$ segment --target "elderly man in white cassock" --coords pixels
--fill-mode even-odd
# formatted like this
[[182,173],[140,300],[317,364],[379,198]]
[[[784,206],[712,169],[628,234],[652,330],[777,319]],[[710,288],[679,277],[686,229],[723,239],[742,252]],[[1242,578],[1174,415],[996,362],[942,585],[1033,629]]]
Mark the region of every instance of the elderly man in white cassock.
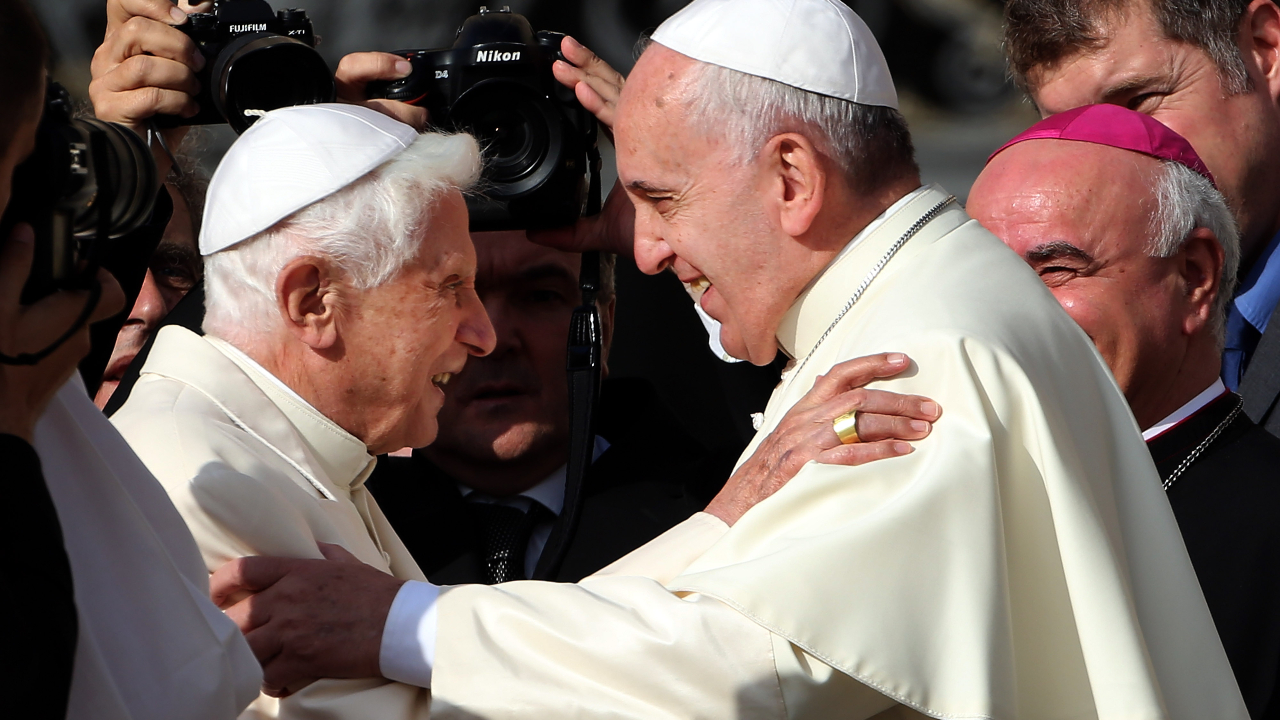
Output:
[[[855,468],[810,462],[782,489],[728,524],[701,514],[576,586],[526,582],[487,587],[395,583],[369,570],[322,561],[241,559],[214,573],[214,593],[249,637],[275,687],[298,687],[325,674],[356,674],[377,655],[381,675],[432,689],[432,714],[438,718],[574,717],[677,718],[1244,718],[1248,717],[1149,456],[1125,401],[1093,346],[1028,268],[938,186],[922,186],[884,57],[863,22],[834,0],[696,0],[657,29],[613,107],[606,74],[578,73],[578,96],[614,125],[620,181],[635,207],[635,259],[649,273],[669,268],[702,292],[701,307],[722,324],[722,344],[732,354],[765,364],[779,348],[792,359],[763,417],[758,439],[773,431],[818,377],[844,359],[890,349],[912,357],[912,371],[877,386],[935,397],[947,411],[914,453]],[[378,584],[398,589],[390,610],[352,600]],[[837,417],[841,439],[858,440]]]
[[[471,355],[485,355],[495,347],[495,334],[474,286],[477,270],[463,195],[481,174],[480,148],[470,135],[423,134],[372,109],[344,104],[281,109],[264,116],[233,145],[213,178],[200,244],[206,259],[207,305],[202,336],[177,325],[161,329],[132,394],[112,420],[165,489],[191,530],[209,571],[244,555],[347,559],[351,567],[371,570],[393,584],[426,579],[364,486],[380,453],[434,441],[444,385]],[[910,417],[925,400],[876,391],[843,396],[837,390],[903,371],[908,360],[899,353],[895,362],[878,356],[845,364],[815,390],[826,438],[808,439],[812,432],[778,433],[776,440],[800,451],[788,462],[755,464],[727,484],[720,517],[730,522],[819,452],[846,463],[910,453],[911,447],[893,438],[921,438],[929,432],[909,430]],[[431,695],[420,686],[379,678],[376,656],[363,675],[274,690],[298,690],[282,701],[264,694],[253,703],[246,717],[402,718],[428,716]],[[856,405],[885,412],[863,426],[874,442],[852,448],[841,445],[828,423]],[[780,454],[775,442],[761,453],[765,459]],[[377,593],[360,607],[378,608]],[[388,607],[396,595],[396,584],[384,599]]]

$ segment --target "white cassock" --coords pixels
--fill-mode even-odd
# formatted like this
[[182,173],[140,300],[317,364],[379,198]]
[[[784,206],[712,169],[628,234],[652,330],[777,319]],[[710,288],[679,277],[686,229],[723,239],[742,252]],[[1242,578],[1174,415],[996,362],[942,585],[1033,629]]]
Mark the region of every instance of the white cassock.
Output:
[[[57,393],[36,426],[34,442],[59,518],[73,576],[79,627],[67,718],[76,720],[226,720],[234,717],[258,695],[262,672],[238,628],[209,601],[208,575],[191,535],[162,488],[88,396],[78,373]],[[12,700],[13,717],[22,717],[19,700]]]
[[[162,328],[129,399],[111,419],[164,487],[194,535],[208,573],[230,560],[245,555],[322,558],[316,542],[339,544],[367,564],[400,578],[421,580],[425,578],[363,485],[375,463],[364,443],[330,421],[247,356],[225,342],[173,326]],[[428,716],[429,691],[381,679],[322,680],[280,701],[263,695],[245,712],[245,718],[399,719]]]
[[[852,243],[796,301],[779,329],[779,343],[794,359],[767,408],[756,444],[813,385],[816,377],[841,361],[888,350],[908,353],[917,366],[874,387],[935,397],[945,410],[932,433],[911,455],[851,468],[810,463],[779,492],[750,511],[731,529],[702,513],[576,586],[528,582],[445,588],[416,629],[420,663],[431,664],[435,717],[802,718],[934,717],[1051,720],[1056,718],[1246,720],[1247,714],[1154,468],[1126,403],[1092,344],[1019,257],[952,203],[908,241],[832,331],[820,341],[863,280],[899,237],[948,196],[930,186],[914,194]],[[384,640],[383,669],[398,665],[387,651],[393,623],[401,627],[420,583],[408,583],[397,598]]]

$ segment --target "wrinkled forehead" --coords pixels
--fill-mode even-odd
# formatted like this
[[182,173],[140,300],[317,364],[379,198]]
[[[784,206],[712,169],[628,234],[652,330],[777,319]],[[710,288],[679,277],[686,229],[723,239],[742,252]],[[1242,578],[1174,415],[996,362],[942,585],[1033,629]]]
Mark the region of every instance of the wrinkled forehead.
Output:
[[615,133],[625,138],[645,139],[650,135],[685,131],[690,124],[688,111],[689,95],[693,88],[701,63],[654,42],[640,57],[627,80],[619,101]]

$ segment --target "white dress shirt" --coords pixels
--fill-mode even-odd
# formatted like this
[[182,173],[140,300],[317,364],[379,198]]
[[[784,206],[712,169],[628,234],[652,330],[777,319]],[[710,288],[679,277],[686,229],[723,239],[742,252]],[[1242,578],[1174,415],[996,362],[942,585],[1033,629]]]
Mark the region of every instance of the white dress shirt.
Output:
[[[470,502],[488,503],[514,507],[525,513],[529,512],[535,501],[551,512],[552,517],[537,523],[531,533],[525,556],[525,577],[532,577],[555,524],[555,519],[563,510],[564,494],[567,475],[567,465],[562,465],[536,485],[516,495],[507,497],[496,497],[485,494],[459,482],[458,487],[463,497]],[[592,463],[596,461],[610,446],[607,440],[597,436],[594,443]]]

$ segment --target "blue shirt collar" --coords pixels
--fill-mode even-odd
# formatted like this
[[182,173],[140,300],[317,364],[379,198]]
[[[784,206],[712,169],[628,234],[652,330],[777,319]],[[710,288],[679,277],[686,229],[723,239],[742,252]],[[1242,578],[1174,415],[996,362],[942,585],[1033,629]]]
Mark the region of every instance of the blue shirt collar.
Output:
[[1236,308],[1247,321],[1260,332],[1264,332],[1272,313],[1280,302],[1280,253],[1276,252],[1280,244],[1280,232],[1269,243],[1242,283],[1233,301]]

